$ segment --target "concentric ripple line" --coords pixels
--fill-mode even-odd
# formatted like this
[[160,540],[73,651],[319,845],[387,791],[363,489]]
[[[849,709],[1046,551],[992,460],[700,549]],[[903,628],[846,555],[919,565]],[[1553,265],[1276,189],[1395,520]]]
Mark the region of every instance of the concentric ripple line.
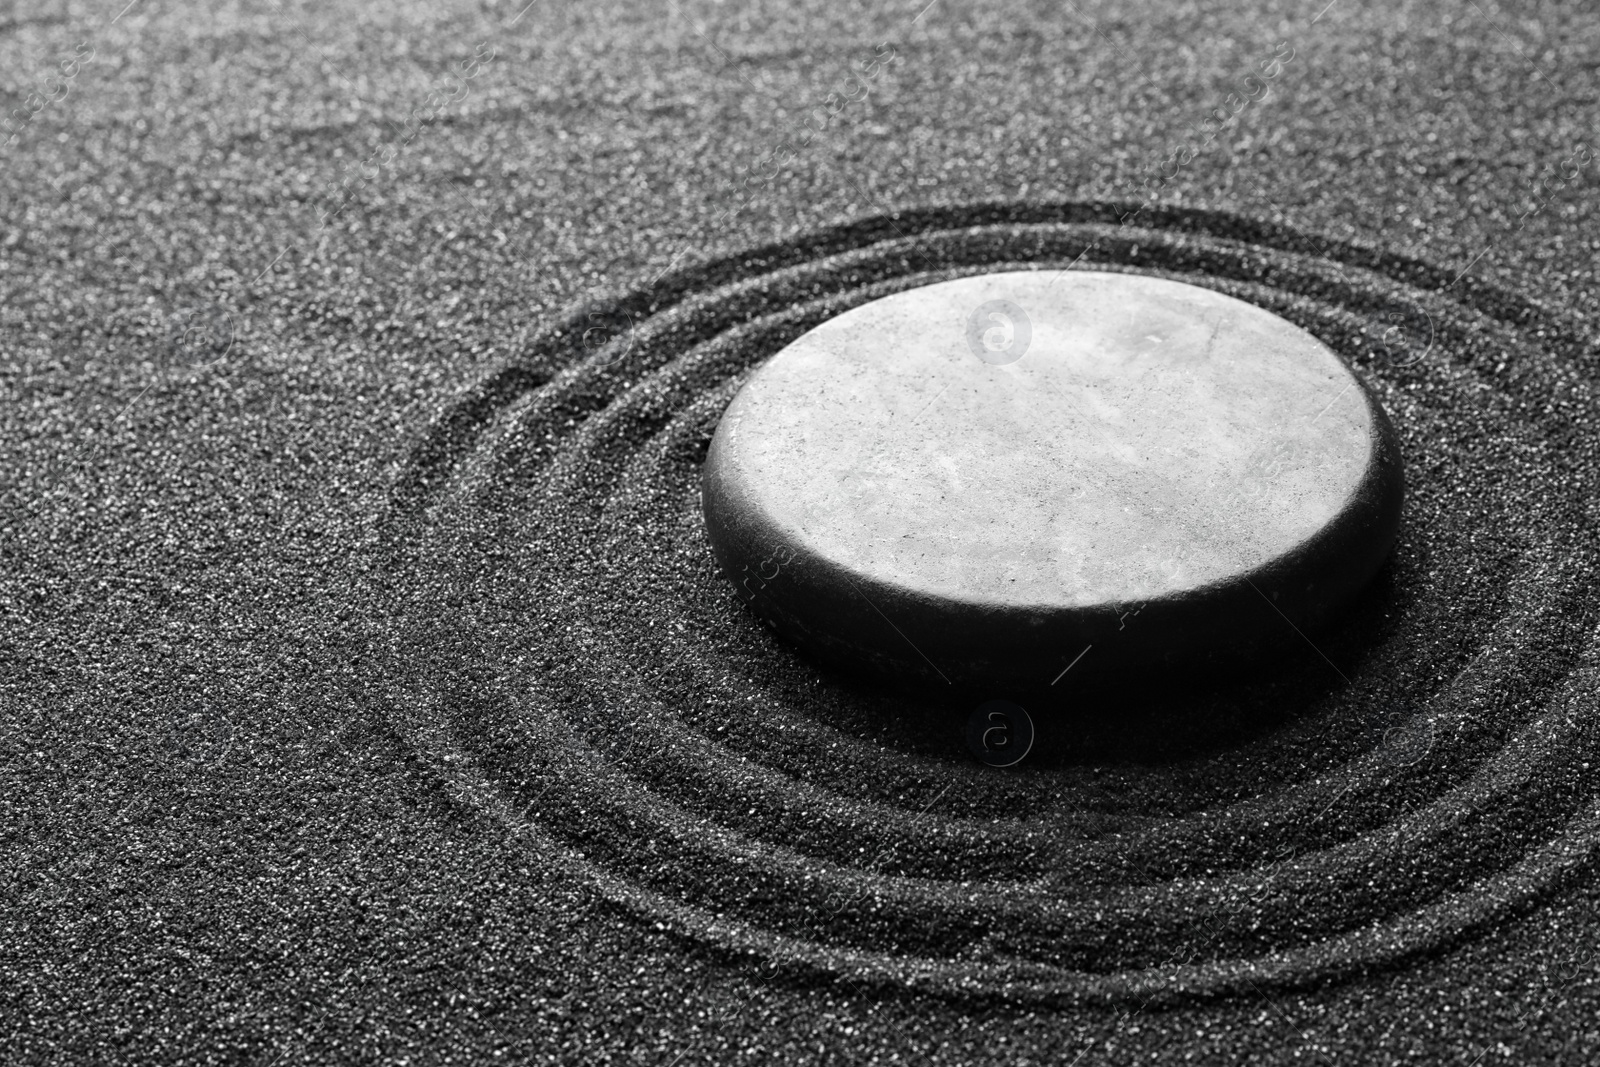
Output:
[[[910,821],[907,825],[907,829],[913,826],[947,794],[955,783],[947,783]],[[851,976],[843,976],[845,983],[858,995],[869,994],[871,989]],[[877,853],[869,863],[869,867],[875,865],[892,846],[887,846]],[[842,908],[833,913],[836,918]],[[845,904],[847,905],[852,902],[847,898]],[[920,1058],[926,1060],[926,1056]]]
[[[907,825],[908,830],[918,822],[952,788],[954,783],[948,783],[933,799],[929,801]],[[868,873],[873,873],[872,868],[888,853],[892,850],[894,844],[887,844],[878,851],[864,866]],[[847,896],[839,907],[832,912],[832,917],[836,917],[844,911],[854,901],[855,897]]]
[[[1185,918],[1174,929],[1179,947],[1170,957],[1158,943],[1123,955],[1098,953],[1086,962],[1038,959],[1039,970],[1017,971],[1031,961],[969,962],[942,943],[880,946],[875,935],[858,935],[852,926],[830,920],[827,906],[814,910],[808,920],[796,915],[791,934],[779,933],[778,917],[766,914],[758,897],[732,914],[706,910],[690,901],[691,891],[675,881],[659,888],[647,888],[635,881],[637,874],[606,859],[588,860],[564,852],[575,831],[563,825],[543,822],[549,816],[506,809],[512,824],[527,828],[538,848],[550,845],[587,880],[593,879],[607,896],[622,901],[638,915],[661,917],[697,937],[769,959],[774,966],[795,965],[843,980],[847,986],[918,988],[956,997],[984,991],[999,992],[1008,1000],[1088,1000],[1137,1006],[1167,999],[1211,996],[1270,1001],[1283,988],[1351,977],[1380,961],[1397,961],[1493,928],[1513,911],[1536,906],[1560,871],[1579,863],[1592,864],[1600,830],[1588,815],[1523,858],[1475,862],[1457,879],[1452,879],[1444,897],[1435,902],[1377,900],[1359,928],[1331,924],[1344,921],[1343,911],[1310,918],[1328,920],[1328,928],[1302,938],[1281,939],[1270,929],[1256,938],[1235,927],[1249,921],[1238,899],[1221,900],[1215,923]],[[1307,329],[1323,335],[1319,322],[1339,336],[1329,342],[1344,356],[1356,351],[1359,340],[1346,340],[1342,313],[1364,310],[1363,300],[1398,290],[1404,299],[1424,299],[1455,272],[1349,245],[1328,253],[1328,259],[1308,263],[1302,246],[1310,239],[1293,230],[1256,228],[1251,220],[1189,212],[1185,240],[1193,239],[1195,230],[1208,239],[1205,250],[1219,254],[1198,262],[1173,249],[1170,234],[1163,236],[1162,220],[1172,220],[1176,209],[1169,209],[1130,239],[1142,241],[1148,232],[1156,249],[1153,268],[1214,279],[1218,286],[1271,309],[1299,295],[1314,295],[1308,288],[1339,263],[1348,263],[1352,280],[1346,288],[1336,288],[1296,321],[1308,321]],[[981,270],[985,264],[1030,259],[1036,262],[1059,262],[1071,254],[1096,224],[1097,205],[1061,208],[1061,217],[1018,222],[993,207],[988,225],[980,218],[929,213],[901,219],[953,273]],[[735,324],[774,314],[779,301],[790,299],[789,280],[771,284],[771,270],[752,254],[690,269],[675,277],[671,297],[705,301],[707,329],[695,334],[695,344]],[[841,891],[856,901],[863,886],[891,916],[944,915],[949,906],[942,895],[920,896],[922,890],[943,891],[946,878],[956,878],[953,867],[935,866],[930,879],[911,876],[903,883],[887,864],[906,837],[904,831],[925,823],[954,783],[950,784],[878,849],[869,866],[876,869],[850,871],[848,860],[840,880],[826,862],[830,900]],[[1224,879],[1224,888],[1238,883],[1255,893],[1254,886],[1264,873],[1277,889],[1293,889],[1302,875],[1326,874],[1338,881],[1347,877],[1350,863],[1386,862],[1395,849],[1409,846],[1412,828],[1431,812],[1424,807],[1413,821],[1393,827],[1391,832],[1359,830],[1347,844],[1356,860],[1333,855],[1334,846],[1314,846],[1327,854],[1294,864],[1298,872],[1286,879],[1277,878],[1264,848],[1258,862],[1270,863],[1265,871],[1245,869]],[[848,303],[863,283],[842,276],[833,256],[858,255],[872,264],[870,284],[915,284],[916,262],[899,263],[888,224],[871,223],[857,241],[849,227],[830,232],[825,244],[828,270],[829,292]],[[1453,301],[1466,324],[1476,315],[1510,334],[1510,344],[1559,369],[1561,354],[1550,350],[1552,344],[1534,340],[1518,313],[1527,307],[1514,292],[1477,288]],[[1319,797],[1308,797],[1298,823],[1326,821],[1345,795],[1367,788],[1347,777],[1340,790],[1329,789]],[[417,450],[414,468],[428,473],[451,464],[468,457],[474,448],[494,448],[464,439],[437,453]],[[1295,270],[1266,280],[1237,258],[1258,253],[1280,254]],[[673,337],[654,342],[651,357],[664,374],[676,374],[683,355]],[[1529,595],[1552,588],[1563,598],[1572,598],[1572,574],[1565,571],[1545,577],[1527,576]],[[1169,898],[1174,889],[1174,875],[1163,866],[1158,879],[1145,870],[1141,897]],[[544,338],[536,347],[539,358],[558,362],[572,353],[583,354],[573,342]],[[946,681],[941,670],[852,579],[852,587]],[[649,466],[628,476],[658,487],[666,484],[667,473],[658,455]],[[977,901],[971,915],[982,923],[999,914],[1000,903],[986,895]],[[525,783],[532,795],[565,788],[560,778],[546,769],[541,781]],[[722,1013],[740,1015],[760,995],[758,990],[747,996],[731,993]],[[1554,699],[1551,684],[1517,690],[1519,696],[1543,705]],[[1039,248],[1023,257],[1015,256],[1015,234],[1033,232]],[[1485,661],[1483,680],[1490,683],[1516,666],[1509,658],[1500,666]],[[777,249],[779,268],[806,267],[801,253]],[[1495,415],[1514,429],[1537,436],[1543,428],[1516,421],[1517,415]],[[685,396],[703,398],[710,387],[698,379],[684,379]],[[467,799],[496,801],[505,786],[485,780],[486,794]],[[1124,241],[1103,238],[1101,247],[1114,257],[1125,255]],[[1430,836],[1414,846],[1424,857],[1446,840]],[[1563,535],[1560,545],[1572,545],[1587,559],[1590,543]],[[1294,1024],[1287,1003],[1272,1005],[1267,1017],[1282,1017]],[[933,820],[940,834],[958,822],[956,813]],[[752,844],[761,849],[772,832],[763,821]],[[724,311],[720,294],[726,285],[740,301]],[[1512,616],[1497,616],[1505,626],[1522,626],[1523,608]],[[1441,701],[1462,713],[1467,707],[1453,695],[1440,694]],[[1113,850],[1142,843],[1143,830],[1136,830],[1134,839],[1112,844]],[[1143,847],[1130,847],[1128,859],[1142,869]],[[1558,478],[1564,468],[1539,469],[1539,480]],[[1523,388],[1539,395],[1551,388],[1542,379]],[[1558,317],[1558,338],[1571,338],[1575,333]],[[437,715],[436,710],[419,706],[415,711],[422,722]],[[1014,920],[1032,931],[1034,919],[1019,911]],[[1351,679],[1312,642],[1312,646],[1348,683]],[[1509,780],[1494,787],[1526,792],[1526,787]],[[626,856],[628,830],[620,829],[616,840]],[[809,878],[818,867],[800,864],[797,876]],[[1425,576],[1413,576],[1424,592],[1435,591]],[[651,781],[644,780],[644,794],[631,787],[630,795],[648,798]],[[1463,640],[1478,640],[1475,626],[1460,633]],[[811,702],[802,696],[795,711],[805,715]],[[750,666],[758,679],[767,666],[756,660]],[[430,519],[436,532],[449,534],[441,519]],[[1017,864],[1009,862],[997,877],[1007,878]],[[496,410],[507,401],[498,394],[489,401]],[[1282,615],[1257,583],[1249,584]],[[580,745],[572,752],[587,759],[589,746]],[[1569,516],[1551,513],[1563,530]],[[417,557],[419,566],[434,566],[426,555]],[[1534,603],[1519,593],[1514,606]],[[1498,841],[1510,830],[1490,828]],[[640,652],[623,652],[623,659],[637,660]],[[800,283],[815,279],[815,272],[798,276]],[[718,666],[714,658],[704,661],[701,669]],[[1573,708],[1592,707],[1588,696]],[[769,971],[751,972],[761,982]],[[1084,218],[1067,217],[1073,210],[1085,213]],[[587,462],[580,449],[573,462]],[[666,279],[659,275],[650,285],[661,285]],[[519,797],[523,787],[519,783],[511,794]],[[1278,923],[1275,910],[1265,921]],[[474,734],[461,743],[476,745]],[[557,708],[540,696],[538,704]],[[853,798],[840,796],[840,802],[855,803]],[[613,401],[599,397],[597,407]],[[469,657],[479,654],[465,649],[461,655]],[[685,867],[682,877],[689,877],[693,869]],[[1580,647],[1563,645],[1563,652]],[[1294,907],[1291,896],[1283,906]],[[456,764],[442,763],[447,771]]]
[[1091,251],[1099,247],[1100,242],[1098,238],[1092,241],[1065,267],[1060,269],[1047,284],[1047,289],[1051,286],[1074,267]]

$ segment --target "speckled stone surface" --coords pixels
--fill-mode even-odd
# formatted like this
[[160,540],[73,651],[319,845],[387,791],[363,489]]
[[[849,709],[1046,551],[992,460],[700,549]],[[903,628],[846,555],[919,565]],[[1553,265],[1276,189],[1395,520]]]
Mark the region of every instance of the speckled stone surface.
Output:
[[[1371,578],[1394,542],[1403,493],[1398,441],[1376,401],[1333,351],[1304,330],[1258,307],[1203,287],[1162,279],[1093,271],[1016,271],[960,278],[881,297],[815,327],[754,371],[723,415],[702,471],[706,525],[725,572],[753,608],[802,644],[843,661],[901,676],[998,687],[1047,684],[1086,644],[1102,644],[1085,668],[1242,656],[1328,618]],[[1134,611],[1141,620],[1128,638],[1111,641]]]

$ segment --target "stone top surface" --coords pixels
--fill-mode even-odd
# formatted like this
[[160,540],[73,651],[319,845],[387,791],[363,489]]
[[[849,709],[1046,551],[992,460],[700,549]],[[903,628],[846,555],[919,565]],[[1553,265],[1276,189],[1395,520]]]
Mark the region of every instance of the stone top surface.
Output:
[[943,282],[889,296],[843,313],[799,338],[754,372],[723,417],[714,452],[723,488],[762,526],[851,572],[930,596],[1005,607],[1077,607],[1166,597],[1252,571],[1304,542],[1337,516],[1358,489],[1374,448],[1373,418],[1362,388],[1333,352],[1302,329],[1260,308],[1207,289],[1141,275],[1082,271],[994,273]]

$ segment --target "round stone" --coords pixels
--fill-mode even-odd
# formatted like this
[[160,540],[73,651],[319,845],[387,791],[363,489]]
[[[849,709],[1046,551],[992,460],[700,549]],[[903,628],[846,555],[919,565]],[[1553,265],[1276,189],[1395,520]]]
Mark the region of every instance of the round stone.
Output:
[[1071,670],[1103,671],[1244,660],[1324,624],[1370,580],[1393,546],[1403,494],[1401,460],[1392,426],[1372,395],[1326,344],[1275,314],[1212,290],[1135,274],[1040,271],[977,275],[905,291],[856,307],[806,333],[753,372],[723,414],[701,474],[704,516],[713,550],[743,599],[785,636],[816,655],[895,678],[1016,690],[1051,686]]

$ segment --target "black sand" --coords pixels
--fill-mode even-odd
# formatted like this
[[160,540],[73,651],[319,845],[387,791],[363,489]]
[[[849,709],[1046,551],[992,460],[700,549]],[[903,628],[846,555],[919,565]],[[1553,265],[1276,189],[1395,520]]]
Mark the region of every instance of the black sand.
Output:
[[[1109,8],[954,8],[926,11],[474,7],[186,12],[155,7],[0,16],[0,64],[8,113],[53,93],[0,156],[5,409],[0,724],[6,863],[0,1054],[13,1061],[840,1062],[1585,1062],[1600,1050],[1596,593],[1595,210],[1593,16],[1548,9],[1190,9],[1155,17]],[[1133,687],[1090,676],[1039,718],[1037,751],[1005,772],[972,761],[960,730],[979,695],[914,700],[818,672],[768,636],[713,573],[693,490],[707,435],[740,370],[826,314],[928,277],[1071,264],[1166,274],[1251,300],[1308,328],[1348,358],[1393,415],[1407,457],[1408,499],[1396,555],[1348,620],[1257,673]],[[809,144],[799,123],[856,69],[862,88]],[[1232,92],[1243,110],[1185,165],[1172,158]],[[1171,179],[1146,203],[1143,180],[1169,157]]]

